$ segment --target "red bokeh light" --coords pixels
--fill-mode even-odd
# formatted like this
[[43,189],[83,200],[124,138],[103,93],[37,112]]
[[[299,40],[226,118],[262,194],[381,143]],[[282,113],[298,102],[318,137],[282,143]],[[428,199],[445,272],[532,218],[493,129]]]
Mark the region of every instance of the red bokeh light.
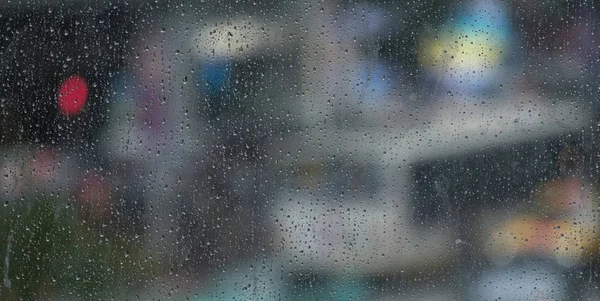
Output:
[[74,75],[64,80],[59,89],[58,96],[58,108],[61,114],[69,116],[75,115],[81,112],[87,100],[88,96],[88,87],[86,82],[84,78],[78,75]]

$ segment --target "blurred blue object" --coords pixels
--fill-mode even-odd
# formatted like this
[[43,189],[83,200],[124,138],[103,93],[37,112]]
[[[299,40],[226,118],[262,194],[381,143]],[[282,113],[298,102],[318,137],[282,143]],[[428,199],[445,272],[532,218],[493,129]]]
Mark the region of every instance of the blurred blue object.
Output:
[[357,77],[358,75],[357,81],[359,82],[358,97],[364,105],[380,105],[385,103],[393,89],[390,81],[391,81],[393,75],[388,65],[381,62],[363,62],[359,65]]
[[467,34],[482,35],[494,40],[497,45],[510,39],[512,35],[511,26],[508,13],[503,4],[490,0],[476,1],[472,6],[470,6],[456,18],[455,28],[460,32]]
[[423,37],[421,48],[419,52],[421,62],[432,78],[436,87],[439,85],[443,91],[452,91],[448,94],[460,94],[464,100],[475,100],[477,96],[485,94],[489,95],[496,91],[499,85],[506,80],[508,69],[514,61],[514,56],[508,61],[514,39],[513,31],[508,10],[503,3],[493,0],[479,0],[466,5],[456,14],[451,14],[445,25],[434,34],[428,34]]
[[204,92],[208,97],[215,97],[222,96],[228,88],[229,80],[232,73],[232,66],[229,60],[225,60],[214,60],[201,63],[200,70],[198,74],[198,81]]

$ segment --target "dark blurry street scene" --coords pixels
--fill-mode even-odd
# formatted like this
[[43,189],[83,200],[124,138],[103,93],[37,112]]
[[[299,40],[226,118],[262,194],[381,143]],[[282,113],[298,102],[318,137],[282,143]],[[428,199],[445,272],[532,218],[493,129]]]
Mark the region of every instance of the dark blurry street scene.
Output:
[[13,1],[0,2],[0,300],[425,300],[506,300],[527,301],[600,300],[600,1],[465,0],[461,1],[306,0],[258,1]]

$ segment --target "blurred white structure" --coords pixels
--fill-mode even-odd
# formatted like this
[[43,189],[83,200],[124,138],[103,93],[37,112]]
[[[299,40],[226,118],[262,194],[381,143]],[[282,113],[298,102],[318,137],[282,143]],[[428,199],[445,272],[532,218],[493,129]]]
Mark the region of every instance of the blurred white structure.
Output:
[[[486,103],[451,106],[446,110],[430,112],[420,126],[409,129],[397,128],[382,128],[349,129],[330,127],[304,131],[287,137],[272,148],[272,155],[282,176],[290,176],[295,167],[310,166],[325,167],[336,161],[352,162],[354,169],[371,167],[383,176],[376,193],[360,193],[368,178],[355,181],[355,186],[346,186],[343,195],[336,194],[324,177],[314,176],[318,189],[314,192],[299,186],[290,185],[287,190],[282,191],[272,210],[272,226],[275,234],[274,249],[287,258],[295,268],[321,269],[325,271],[373,273],[439,265],[456,256],[456,238],[452,233],[453,225],[441,224],[435,228],[423,228],[411,220],[410,195],[411,180],[410,165],[425,160],[441,159],[451,156],[459,156],[503,146],[552,137],[562,133],[579,131],[590,125],[592,118],[590,112],[584,111],[571,102],[563,102],[552,105],[543,105],[525,101],[517,103],[509,100]],[[337,173],[333,170],[331,177],[349,178],[347,171]],[[352,191],[359,191],[357,198]]]

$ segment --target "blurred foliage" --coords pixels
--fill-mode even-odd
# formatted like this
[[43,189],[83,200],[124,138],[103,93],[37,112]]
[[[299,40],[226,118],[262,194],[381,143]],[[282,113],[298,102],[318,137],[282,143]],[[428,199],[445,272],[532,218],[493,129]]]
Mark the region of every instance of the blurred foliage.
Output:
[[0,274],[3,279],[3,286],[0,292],[0,300],[33,300],[46,299],[52,295],[72,295],[78,299],[93,299],[100,298],[107,294],[116,295],[150,277],[153,266],[149,259],[145,258],[140,244],[132,238],[112,230],[101,222],[85,218],[71,205],[55,198],[45,198],[29,201],[21,201],[17,204],[6,205],[0,216],[0,249],[2,261],[0,268]]

